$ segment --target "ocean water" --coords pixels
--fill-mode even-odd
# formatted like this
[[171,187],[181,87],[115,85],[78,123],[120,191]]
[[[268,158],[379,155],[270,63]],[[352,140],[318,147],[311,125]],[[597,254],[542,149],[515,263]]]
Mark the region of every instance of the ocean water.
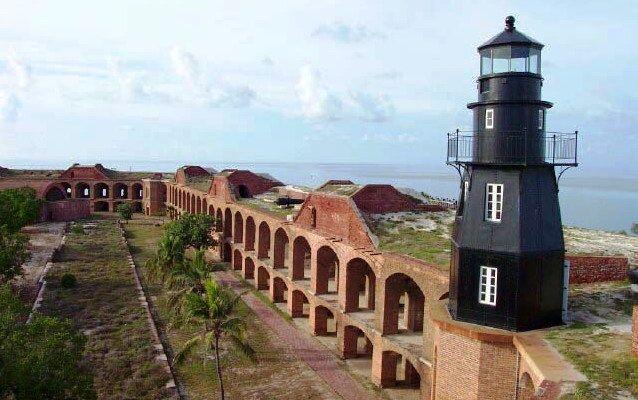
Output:
[[[315,187],[330,179],[349,179],[356,183],[386,183],[401,187],[407,187],[439,197],[454,199],[458,196],[459,176],[453,168],[440,169],[414,164],[315,163],[252,163],[215,162],[196,164],[220,170],[224,168],[239,168],[268,173],[285,183]],[[614,231],[623,231],[630,232],[633,223],[638,223],[638,178],[621,178],[570,176],[571,171],[567,171],[559,182],[562,219],[565,225]],[[167,161],[105,160],[101,163],[107,167],[121,170],[174,172],[182,163]],[[0,165],[13,168],[67,168],[69,163],[59,162],[35,162],[27,160],[0,160]]]

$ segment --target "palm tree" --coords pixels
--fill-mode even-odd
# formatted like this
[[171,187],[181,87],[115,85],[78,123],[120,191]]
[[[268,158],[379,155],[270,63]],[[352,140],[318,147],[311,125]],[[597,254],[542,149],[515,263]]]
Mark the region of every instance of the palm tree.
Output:
[[241,295],[236,294],[227,287],[221,285],[210,277],[203,282],[204,293],[189,293],[186,298],[186,310],[190,318],[198,322],[201,326],[200,331],[187,341],[184,346],[176,355],[174,359],[174,363],[182,363],[197,344],[202,344],[206,352],[213,350],[215,354],[216,369],[220,387],[221,400],[225,400],[225,395],[219,353],[220,338],[227,337],[240,352],[249,356],[253,355],[253,350],[245,340],[246,325],[244,317],[239,314],[238,307],[240,303]]
[[203,294],[204,290],[204,281],[211,276],[211,272],[216,269],[205,261],[205,250],[199,250],[195,252],[194,260],[185,260],[182,262],[174,264],[172,269],[165,274],[164,282],[168,289],[166,301],[168,305],[174,312],[173,325],[177,326],[184,322],[183,317],[187,315],[184,311],[185,304],[184,300],[189,293]]

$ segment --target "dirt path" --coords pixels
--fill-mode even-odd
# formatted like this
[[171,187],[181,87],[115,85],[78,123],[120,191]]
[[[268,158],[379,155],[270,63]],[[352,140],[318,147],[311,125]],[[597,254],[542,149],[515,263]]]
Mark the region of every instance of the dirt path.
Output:
[[[353,400],[366,400],[377,397],[374,394],[361,388],[360,384],[341,368],[333,354],[292,326],[274,311],[268,307],[251,292],[243,296],[243,300],[264,323],[285,343],[292,349],[299,359],[307,364],[338,394],[344,399]],[[218,272],[217,276],[220,282],[229,286],[239,293],[243,288],[241,282],[230,272]]]

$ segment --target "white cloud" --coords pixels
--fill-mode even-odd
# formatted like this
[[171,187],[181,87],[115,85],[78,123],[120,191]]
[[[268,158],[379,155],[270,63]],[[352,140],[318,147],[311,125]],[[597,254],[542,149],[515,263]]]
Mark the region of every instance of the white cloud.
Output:
[[124,101],[137,102],[149,99],[150,95],[148,90],[142,83],[138,76],[133,73],[124,71],[120,61],[115,58],[109,58],[107,61],[108,68],[112,77],[117,82],[118,90],[117,97]]
[[351,95],[352,100],[357,107],[360,114],[360,118],[367,121],[376,122],[384,122],[391,118],[395,114],[396,110],[394,105],[387,95],[384,94],[374,95],[362,92],[353,92]]
[[386,143],[398,143],[405,144],[414,143],[420,141],[419,137],[415,136],[416,135],[401,133],[403,134],[388,134],[375,133],[371,134],[366,134],[362,137],[363,141],[371,142]]
[[21,102],[15,94],[11,92],[0,92],[0,121],[9,122],[14,122],[17,118],[18,112],[21,106]]
[[256,97],[255,93],[249,86],[240,86],[238,87],[230,87],[220,91],[217,93],[212,93],[210,104],[213,107],[223,107],[242,108],[250,106]]
[[335,120],[341,117],[342,106],[342,102],[337,95],[331,93],[322,85],[320,74],[309,66],[305,66],[301,68],[298,81],[296,87],[297,94],[301,102],[303,115],[307,118],[321,120]]
[[339,22],[332,22],[334,23],[320,25],[312,34],[313,37],[321,37],[330,39],[344,43],[356,43],[371,39],[380,38],[386,38],[385,34],[368,29],[366,26],[362,25],[352,26]]
[[193,54],[186,51],[178,46],[174,46],[170,52],[170,57],[172,66],[176,74],[182,78],[187,85],[194,87],[199,84],[199,63]]
[[31,66],[22,60],[20,60],[15,52],[10,52],[7,58],[7,69],[12,80],[13,85],[17,86],[18,88],[23,89],[29,86],[31,82]]

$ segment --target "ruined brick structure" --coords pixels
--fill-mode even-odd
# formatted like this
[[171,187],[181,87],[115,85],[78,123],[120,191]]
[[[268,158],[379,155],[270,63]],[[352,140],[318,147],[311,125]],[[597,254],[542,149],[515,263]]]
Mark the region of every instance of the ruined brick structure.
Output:
[[570,284],[575,284],[614,281],[621,281],[626,279],[629,268],[629,262],[627,257],[619,256],[601,256],[579,255],[567,255],[566,257],[570,264],[569,280]]
[[[49,204],[44,207],[42,215],[47,219],[51,218],[76,219],[87,215],[86,206],[80,205],[82,200],[88,202],[88,208],[90,212],[101,211],[115,211],[118,204],[126,202],[131,203],[135,212],[142,212],[142,179],[149,178],[161,179],[163,174],[139,172],[124,172],[108,169],[99,164],[88,166],[75,164],[66,170],[32,170],[0,169],[0,190],[4,189],[22,187],[30,187],[36,190],[37,196]],[[61,202],[60,204],[51,204]]]
[[638,304],[633,305],[632,324],[632,338],[633,336],[632,345],[632,351],[634,355],[638,357]]
[[[256,208],[245,202],[239,187],[243,185],[255,195],[255,188],[279,187],[272,178],[244,171],[232,177],[228,171],[196,179],[178,171],[174,180],[166,180],[166,211],[173,219],[184,213],[202,213],[214,216],[216,221],[214,234],[219,240],[218,256],[259,289],[267,290],[272,301],[284,305],[293,318],[307,318],[313,333],[318,336],[337,335],[337,352],[343,357],[367,360],[371,380],[380,387],[401,386],[416,391],[420,399],[526,399],[535,393],[552,393],[545,388],[557,388],[566,377],[549,372],[537,359],[556,362],[552,353],[532,339],[507,332],[488,332],[481,337],[487,341],[476,341],[475,333],[468,333],[470,341],[459,341],[445,332],[460,332],[455,324],[441,316],[441,300],[447,297],[449,281],[447,273],[435,266],[405,255],[379,251],[376,238],[366,223],[368,213],[357,204],[351,193],[339,194],[329,190],[309,192],[292,219]],[[456,360],[477,373],[477,381],[468,382],[447,364]],[[380,211],[368,205],[382,203],[385,198],[377,192],[358,200],[367,210]],[[447,390],[436,385],[437,379],[458,381],[457,391],[446,383]],[[160,191],[149,191],[144,204],[162,201],[154,198]],[[437,352],[451,355],[443,364],[437,364]],[[394,190],[381,191],[392,198]],[[475,393],[462,397],[455,397],[460,393]]]

